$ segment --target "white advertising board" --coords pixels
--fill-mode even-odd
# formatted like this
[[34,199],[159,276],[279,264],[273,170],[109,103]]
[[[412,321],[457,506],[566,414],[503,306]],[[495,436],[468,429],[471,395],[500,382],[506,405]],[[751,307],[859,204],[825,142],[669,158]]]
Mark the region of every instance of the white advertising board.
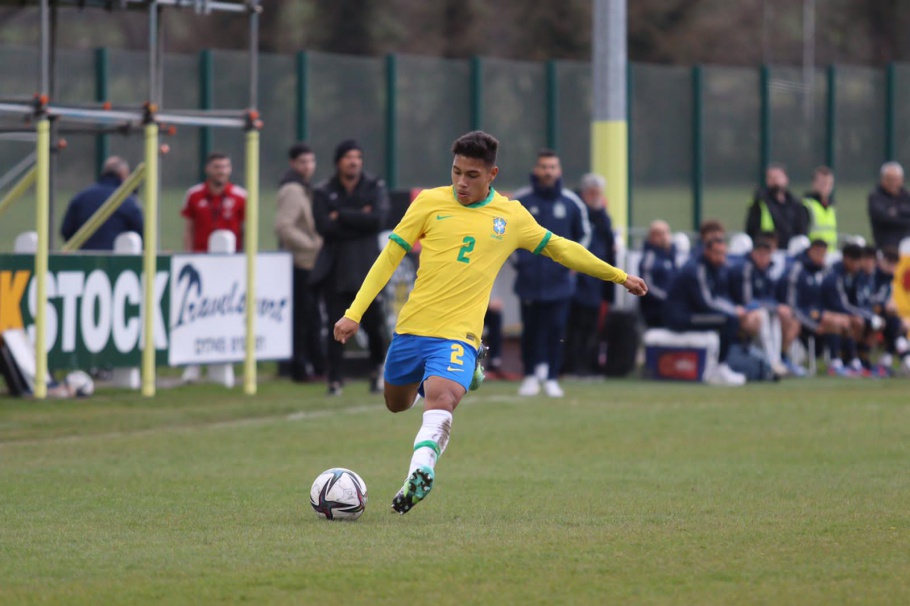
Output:
[[[246,259],[243,254],[190,254],[172,256],[170,283],[171,304],[169,326],[170,330],[169,365],[240,362],[245,356]],[[257,360],[290,358],[292,349],[292,258],[288,252],[257,254],[255,335]]]

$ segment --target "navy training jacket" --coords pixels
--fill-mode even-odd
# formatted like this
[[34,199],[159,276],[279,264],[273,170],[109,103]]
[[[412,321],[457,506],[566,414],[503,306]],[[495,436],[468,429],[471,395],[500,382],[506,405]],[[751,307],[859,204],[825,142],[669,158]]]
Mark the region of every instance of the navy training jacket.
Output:
[[738,305],[749,306],[777,307],[775,296],[775,282],[770,275],[770,265],[764,272],[756,266],[750,255],[746,255],[743,259],[734,264],[730,268],[730,291],[731,297]]
[[[103,174],[97,182],[79,193],[70,201],[61,226],[61,235],[68,241],[78,230],[113,193],[123,182],[117,175]],[[116,237],[122,233],[132,231],[142,236],[144,229],[143,214],[135,197],[131,194],[120,206],[82,246],[81,250],[113,250]]]
[[648,293],[639,300],[640,309],[643,316],[653,323],[662,318],[664,301],[666,300],[670,286],[678,271],[675,245],[671,245],[669,249],[658,248],[645,241],[641,262],[639,266],[639,276],[648,284]]
[[823,306],[826,310],[858,316],[870,321],[874,315],[864,302],[868,302],[869,296],[870,284],[867,284],[869,277],[859,270],[854,274],[850,274],[845,270],[843,262],[836,262],[823,280],[821,286]]
[[[562,181],[558,180],[553,188],[545,188],[539,185],[536,178],[532,175],[532,186],[515,192],[513,196],[526,208],[540,225],[554,234],[577,242],[587,248],[590,236],[590,228],[587,216],[587,208],[575,193],[562,187]],[[569,269],[542,255],[536,255],[520,249],[517,253],[516,274],[514,291],[522,302],[547,302],[573,298],[575,290],[575,277]]]
[[[612,222],[605,208],[595,209],[585,206],[591,231],[590,240],[588,250],[597,257],[612,265],[615,265],[615,241],[612,229]],[[573,302],[579,305],[592,308],[599,307],[603,301],[613,303],[615,283],[578,273],[576,277],[576,287]]]
[[715,266],[709,263],[702,254],[687,261],[679,271],[670,287],[663,307],[665,323],[670,327],[688,324],[693,314],[721,314],[736,317],[736,306],[729,296],[729,278],[727,265]]
[[814,264],[804,251],[793,260],[780,279],[777,286],[777,297],[779,301],[788,305],[793,311],[797,319],[804,325],[814,330],[817,326],[823,308],[822,289],[822,282],[825,275],[825,267]]

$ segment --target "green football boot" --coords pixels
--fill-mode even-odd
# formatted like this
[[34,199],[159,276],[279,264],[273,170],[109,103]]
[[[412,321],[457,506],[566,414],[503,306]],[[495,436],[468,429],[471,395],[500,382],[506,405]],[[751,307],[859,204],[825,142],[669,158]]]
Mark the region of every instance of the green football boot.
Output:
[[485,378],[484,369],[481,362],[487,356],[487,347],[481,343],[477,356],[474,373],[469,387],[469,391],[477,390],[483,382]]
[[392,510],[402,515],[409,511],[429,494],[432,488],[434,480],[434,470],[430,467],[426,466],[422,466],[416,469],[409,475],[402,488],[393,499],[391,506]]

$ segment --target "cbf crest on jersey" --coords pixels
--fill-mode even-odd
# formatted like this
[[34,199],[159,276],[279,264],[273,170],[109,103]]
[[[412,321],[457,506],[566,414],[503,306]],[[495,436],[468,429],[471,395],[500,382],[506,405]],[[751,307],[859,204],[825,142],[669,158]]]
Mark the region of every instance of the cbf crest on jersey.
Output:
[[498,236],[503,236],[505,232],[507,223],[502,217],[495,217],[493,220],[493,229],[494,233]]

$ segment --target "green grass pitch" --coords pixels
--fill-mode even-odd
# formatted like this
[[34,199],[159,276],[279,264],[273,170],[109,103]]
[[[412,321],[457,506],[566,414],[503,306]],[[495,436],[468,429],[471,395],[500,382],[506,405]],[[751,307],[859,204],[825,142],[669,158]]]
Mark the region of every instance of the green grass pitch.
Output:
[[[910,604],[910,474],[910,401],[907,380],[855,380],[822,378],[732,389],[632,380],[565,383],[566,399],[517,398],[515,383],[487,383],[458,407],[449,448],[440,461],[433,493],[405,517],[389,513],[389,503],[404,477],[421,413],[389,414],[363,383],[351,382],[341,398],[326,399],[323,386],[264,381],[256,397],[208,385],[162,390],[151,401],[123,391],[103,390],[90,400],[45,402],[0,399],[0,604],[19,604],[731,604]],[[362,519],[352,523],[319,521],[308,505],[309,486],[318,473],[332,466],[350,467],[366,479],[370,500]]]

